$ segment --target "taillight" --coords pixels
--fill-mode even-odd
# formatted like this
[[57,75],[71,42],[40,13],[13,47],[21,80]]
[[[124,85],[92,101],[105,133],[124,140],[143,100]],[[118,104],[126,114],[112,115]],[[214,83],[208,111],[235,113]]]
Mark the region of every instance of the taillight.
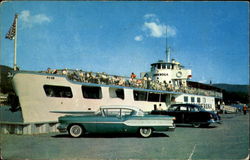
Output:
[[176,120],[176,118],[174,117],[171,119]]

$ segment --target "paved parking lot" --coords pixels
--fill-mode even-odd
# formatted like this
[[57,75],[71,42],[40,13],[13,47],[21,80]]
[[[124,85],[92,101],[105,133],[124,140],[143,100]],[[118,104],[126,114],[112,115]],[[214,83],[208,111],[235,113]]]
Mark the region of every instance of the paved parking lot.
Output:
[[245,159],[249,152],[249,115],[235,114],[222,115],[223,122],[222,124],[206,128],[194,128],[186,126],[177,127],[174,132],[156,133],[150,138],[141,138],[134,135],[89,135],[79,138],[72,138],[65,134],[58,133],[37,135],[1,135],[1,151],[3,159],[86,159],[151,159],[194,160],[201,160],[214,159],[219,160],[223,159],[228,160],[236,160]]

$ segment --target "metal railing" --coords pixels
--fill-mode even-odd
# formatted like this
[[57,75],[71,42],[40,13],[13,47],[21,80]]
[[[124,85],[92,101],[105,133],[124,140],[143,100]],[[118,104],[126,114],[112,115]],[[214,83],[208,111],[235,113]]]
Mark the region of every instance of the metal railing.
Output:
[[56,74],[61,75],[67,76],[70,80],[75,81],[87,83],[91,83],[109,85],[115,85],[127,87],[141,88],[145,89],[158,90],[166,91],[181,92],[189,94],[201,95],[222,98],[222,93],[214,90],[208,90],[197,88],[186,86],[173,86],[175,85],[159,82],[145,77],[144,79],[132,78],[123,76],[111,75],[107,74],[103,72],[102,73],[96,72],[90,72],[79,70],[66,69],[63,69],[59,70],[53,70],[41,71],[44,73]]

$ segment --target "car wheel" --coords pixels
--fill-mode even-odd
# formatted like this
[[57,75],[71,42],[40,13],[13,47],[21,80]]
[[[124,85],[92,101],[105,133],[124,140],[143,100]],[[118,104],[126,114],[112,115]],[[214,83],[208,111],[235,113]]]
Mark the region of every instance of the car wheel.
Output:
[[76,138],[79,137],[83,134],[83,128],[79,125],[75,124],[75,125],[70,126],[69,131],[69,133],[71,136]]
[[194,126],[192,127],[198,128],[202,125],[200,123],[196,123],[196,122],[192,124]]
[[152,129],[150,128],[140,128],[139,132],[141,136],[145,138],[150,137],[152,133]]

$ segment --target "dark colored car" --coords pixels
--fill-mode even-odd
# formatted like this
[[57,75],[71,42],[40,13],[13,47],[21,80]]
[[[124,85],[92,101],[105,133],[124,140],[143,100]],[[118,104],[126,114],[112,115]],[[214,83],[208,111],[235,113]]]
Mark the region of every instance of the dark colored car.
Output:
[[218,115],[213,112],[206,111],[203,107],[195,104],[173,104],[167,109],[169,110],[153,110],[151,113],[151,114],[156,115],[166,115],[173,116],[177,119],[173,122],[175,122],[175,124],[190,124],[197,128],[201,126],[207,127],[208,126],[213,123],[219,123],[220,121]]

